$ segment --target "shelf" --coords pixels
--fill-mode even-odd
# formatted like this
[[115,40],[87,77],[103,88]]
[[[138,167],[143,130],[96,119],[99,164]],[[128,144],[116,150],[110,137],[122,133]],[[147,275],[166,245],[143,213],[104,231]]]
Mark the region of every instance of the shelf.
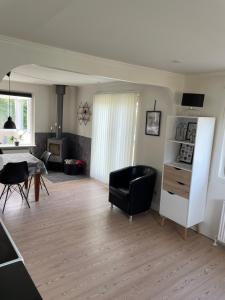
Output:
[[195,144],[196,143],[192,143],[187,141],[181,141],[169,139],[168,141],[171,142],[182,144],[191,145],[189,146],[194,146]]
[[20,149],[29,148],[36,147],[36,145],[32,144],[19,144],[19,146],[15,146],[14,144],[0,144],[0,149],[6,149],[4,150],[15,149]]
[[168,116],[168,118],[179,119],[179,118],[182,119],[196,119],[197,120],[201,117],[197,116],[183,115],[176,115],[174,116]]
[[166,162],[163,164],[171,166],[184,170],[192,172],[192,165],[187,164],[179,162]]

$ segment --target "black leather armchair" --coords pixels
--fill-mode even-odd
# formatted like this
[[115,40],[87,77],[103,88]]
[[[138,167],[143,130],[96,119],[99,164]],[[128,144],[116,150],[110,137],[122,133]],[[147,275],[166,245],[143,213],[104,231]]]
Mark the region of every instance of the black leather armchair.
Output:
[[129,215],[131,220],[133,215],[146,211],[150,209],[156,178],[156,170],[148,166],[138,165],[121,169],[110,173],[109,188],[109,201],[111,204],[116,206],[125,212]]

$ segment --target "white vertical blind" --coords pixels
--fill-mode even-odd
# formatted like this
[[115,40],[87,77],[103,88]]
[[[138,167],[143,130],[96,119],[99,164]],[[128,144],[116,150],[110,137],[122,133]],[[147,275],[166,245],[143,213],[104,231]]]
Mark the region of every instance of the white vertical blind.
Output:
[[120,94],[101,94],[95,95],[93,103],[92,141],[91,156],[91,177],[95,178],[105,183],[108,183],[109,173],[114,170],[134,164],[134,151],[136,128],[137,114],[139,94],[135,93],[122,93]]

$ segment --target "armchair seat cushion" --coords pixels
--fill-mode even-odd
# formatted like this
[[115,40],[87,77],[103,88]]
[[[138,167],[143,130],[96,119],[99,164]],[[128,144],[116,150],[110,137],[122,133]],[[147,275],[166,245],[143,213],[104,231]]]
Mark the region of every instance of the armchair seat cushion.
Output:
[[156,176],[156,171],[154,168],[147,166],[141,166],[140,165],[126,168],[116,171],[110,173],[109,194],[109,202],[118,207],[130,215],[133,215],[147,210],[150,208],[152,199]]
[[110,187],[110,192],[114,195],[120,198],[121,198],[121,200],[125,199],[129,194],[129,189],[119,188]]
[[129,189],[122,188],[118,188],[118,191],[122,193],[124,195],[128,195],[129,193]]

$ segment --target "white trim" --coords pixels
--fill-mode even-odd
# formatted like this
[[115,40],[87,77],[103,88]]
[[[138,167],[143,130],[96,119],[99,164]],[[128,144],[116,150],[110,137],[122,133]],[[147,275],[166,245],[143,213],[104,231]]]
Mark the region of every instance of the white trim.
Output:
[[5,266],[13,264],[19,262],[23,262],[24,264],[24,260],[21,258],[17,258],[19,259],[12,260],[5,263],[0,264],[0,268]]
[[0,268],[1,267],[17,262],[20,261],[24,262],[22,255],[21,256],[20,252],[14,242],[9,233],[2,220],[0,218],[0,222],[10,242],[16,253],[18,257],[17,259],[12,260],[5,263],[0,264]]
[[19,65],[36,64],[43,66],[74,72],[79,72],[84,74],[102,76],[114,79],[136,83],[153,85],[167,87],[174,91],[181,91],[184,87],[184,83],[185,75],[166,71],[122,62],[93,56],[77,52],[45,45],[1,35],[0,36],[0,55],[1,59],[0,66],[0,78],[3,78],[6,73]]

